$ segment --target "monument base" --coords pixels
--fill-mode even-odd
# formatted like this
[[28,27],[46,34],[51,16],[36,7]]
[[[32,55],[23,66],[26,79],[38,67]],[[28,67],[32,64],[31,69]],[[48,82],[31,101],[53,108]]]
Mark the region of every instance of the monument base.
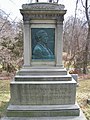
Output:
[[31,75],[37,76],[35,75],[67,75],[67,70],[66,69],[62,67],[62,68],[56,67],[52,67],[48,66],[50,67],[45,66],[47,67],[40,66],[42,67],[32,67],[28,66],[26,67],[25,66],[16,74],[20,76],[24,75],[22,76]]
[[[79,116],[80,112],[79,107],[76,103],[75,105],[76,87],[76,81],[68,74],[67,73],[65,69],[41,69],[43,70],[34,68],[33,69],[29,69],[25,71],[25,69],[18,72],[14,79],[10,84],[11,97],[10,104],[7,109],[7,117],[50,117],[67,116]],[[42,71],[42,75],[41,73]],[[34,75],[35,74],[37,75]]]
[[36,106],[32,105],[33,106],[27,105],[28,106],[23,105],[19,106],[21,105],[10,105],[7,110],[7,116],[10,117],[48,117],[63,116],[79,116],[79,107],[76,103],[75,105],[37,105],[39,106],[35,105]]
[[[31,80],[27,81],[28,80],[20,81],[12,81],[10,84],[11,95],[11,99],[10,101],[11,105],[37,105],[35,106],[40,105],[73,105],[75,104],[76,88],[76,82],[75,80],[70,78],[70,81],[67,80],[67,77],[65,82],[65,79],[63,82],[61,79],[63,77],[59,76],[58,75],[58,79],[60,79],[60,81],[58,80],[59,81],[50,81],[48,80],[50,76],[49,77],[41,78],[46,80],[42,81],[29,81]],[[31,79],[31,77],[30,75],[28,79]]]
[[66,116],[62,117],[64,116],[56,117],[4,117],[0,120],[87,120],[85,116],[82,111],[81,109],[80,111],[80,115],[78,116],[68,116],[64,117]]

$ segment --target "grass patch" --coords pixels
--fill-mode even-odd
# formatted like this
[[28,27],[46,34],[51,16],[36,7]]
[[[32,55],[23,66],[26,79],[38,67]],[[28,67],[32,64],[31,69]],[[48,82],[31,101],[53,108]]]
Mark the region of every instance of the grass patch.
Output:
[[[90,105],[88,104],[87,103],[87,99],[90,99],[90,79],[87,80],[87,79],[83,80],[79,80],[79,87],[77,87],[77,101],[79,104],[79,105],[83,111],[87,118],[87,120],[90,120]],[[0,117],[5,115],[7,106],[8,106],[8,104],[10,97],[10,85],[9,87],[10,81],[8,80],[0,80]]]
[[8,107],[8,103],[10,98],[10,81],[8,80],[0,80],[0,117],[1,117],[5,116],[7,105]]
[[79,87],[77,87],[77,101],[79,105],[83,111],[87,119],[88,120],[90,120],[90,104],[87,104],[87,99],[90,99],[90,79],[86,79],[84,80],[79,80]]

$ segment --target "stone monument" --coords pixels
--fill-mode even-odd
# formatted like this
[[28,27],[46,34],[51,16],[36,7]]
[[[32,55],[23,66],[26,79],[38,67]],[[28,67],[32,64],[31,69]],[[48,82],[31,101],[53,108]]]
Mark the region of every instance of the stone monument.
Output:
[[[32,3],[30,4],[26,4],[22,5],[22,9],[20,11],[23,17],[24,37],[24,64],[20,71],[17,73],[14,79],[10,84],[11,97],[10,104],[7,109],[7,117],[2,119],[5,120],[13,120],[11,119],[18,120],[38,120],[42,119],[48,120],[46,119],[54,120],[54,118],[59,120],[65,119],[70,120],[80,120],[79,118],[80,114],[80,110],[79,107],[76,102],[76,82],[67,72],[62,63],[62,57],[63,43],[62,39],[63,25],[64,16],[66,12],[63,5],[54,3]],[[69,116],[74,116],[72,117]]]

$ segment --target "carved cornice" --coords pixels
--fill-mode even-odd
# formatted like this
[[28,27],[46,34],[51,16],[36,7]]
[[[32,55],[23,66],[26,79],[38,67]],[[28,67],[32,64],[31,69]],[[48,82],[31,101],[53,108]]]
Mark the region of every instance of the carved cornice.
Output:
[[[64,10],[64,6],[63,5],[55,4],[51,3],[53,4],[49,3],[51,4],[47,3],[35,3],[31,4],[27,4],[23,5],[23,9],[20,10],[20,11],[23,16],[23,20],[25,21],[29,21],[35,19],[39,19],[37,20],[41,19],[39,20],[43,19],[46,20],[44,19],[49,19],[63,21],[64,19],[64,17],[63,17],[66,12],[66,10]],[[44,7],[47,6],[46,8]]]
[[29,4],[23,4],[22,7],[23,9],[34,10],[64,10],[64,5],[53,3],[33,3]]
[[27,14],[23,14],[23,20],[25,21],[29,21],[33,19],[43,20],[41,19],[47,20],[45,19],[50,20],[50,19],[54,20],[59,19],[57,20],[63,21],[64,19],[63,15],[59,14],[29,14],[31,15]]

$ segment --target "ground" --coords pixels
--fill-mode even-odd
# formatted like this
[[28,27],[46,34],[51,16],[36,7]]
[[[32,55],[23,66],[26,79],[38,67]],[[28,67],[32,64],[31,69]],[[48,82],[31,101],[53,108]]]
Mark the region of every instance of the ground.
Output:
[[[90,77],[89,79],[85,78],[82,79],[81,77],[78,81],[79,81],[79,86],[77,88],[77,101],[79,104],[84,113],[87,118],[87,120],[90,120],[90,104],[87,104],[87,99],[90,99]],[[10,85],[10,80],[0,80],[0,117],[5,115],[6,109],[7,108],[10,97],[10,88],[9,83]]]
[[90,103],[88,104],[87,105],[87,100],[90,99],[90,79],[82,79],[84,80],[79,80],[79,86],[77,88],[77,101],[79,104],[79,105],[83,111],[85,115],[87,118],[87,120],[90,120]]

